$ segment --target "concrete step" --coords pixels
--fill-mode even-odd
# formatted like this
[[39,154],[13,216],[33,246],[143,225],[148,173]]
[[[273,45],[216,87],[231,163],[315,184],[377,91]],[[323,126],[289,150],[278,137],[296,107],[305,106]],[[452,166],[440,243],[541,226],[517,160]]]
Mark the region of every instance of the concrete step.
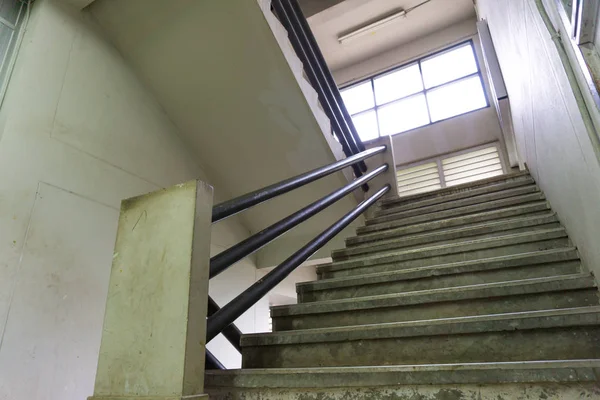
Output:
[[426,246],[420,248],[394,251],[326,264],[317,267],[317,274],[323,279],[390,271],[463,261],[475,260],[479,259],[565,247],[572,247],[564,228],[538,229],[533,228],[530,232],[520,233],[488,238],[476,239],[466,239],[459,243]]
[[593,277],[588,273],[536,278],[514,281],[489,283],[391,294],[272,307],[271,312],[274,331],[282,331],[370,324],[456,317],[526,311],[579,307],[599,305],[597,290]]
[[504,256],[481,260],[455,263],[395,271],[298,283],[296,285],[298,296],[298,301],[302,303],[371,296],[420,290],[426,290],[450,287],[552,276],[574,274],[582,271],[578,253],[573,247],[563,249],[551,250]]
[[541,192],[534,193],[491,201],[484,203],[477,204],[424,214],[415,215],[410,217],[394,214],[368,219],[366,221],[366,227],[374,228],[377,230],[383,230],[392,227],[404,226],[418,223],[434,221],[460,216],[473,214],[484,211],[488,211],[516,205],[529,203],[544,200],[546,196]]
[[499,362],[583,359],[600,359],[600,306],[452,318],[381,324],[244,335],[241,340],[243,368],[279,368],[361,366],[409,364]]
[[350,259],[354,257],[402,248],[408,248],[420,245],[429,244],[448,244],[461,241],[466,238],[473,237],[484,238],[489,237],[500,236],[511,233],[518,233],[530,231],[532,227],[543,227],[544,229],[557,228],[561,226],[555,213],[546,213],[544,214],[527,216],[482,223],[413,235],[408,235],[397,238],[368,243],[343,249],[332,251],[332,257],[334,261],[338,261]]
[[391,208],[381,209],[374,212],[374,218],[383,217],[389,215],[394,215],[398,219],[410,217],[463,207],[518,196],[540,192],[539,186],[533,184],[527,185],[494,192],[470,196],[459,199],[444,202],[422,207],[405,210],[397,208]]
[[503,175],[445,188],[434,191],[416,194],[395,199],[388,199],[381,202],[379,206],[383,209],[393,207],[397,207],[425,200],[444,197],[458,193],[471,192],[478,189],[500,183],[524,180],[530,181],[532,179],[529,173],[525,171],[516,173]]
[[443,203],[452,202],[474,196],[493,193],[535,184],[534,180],[529,176],[523,176],[522,179],[516,179],[490,184],[472,189],[424,199],[417,199],[406,203],[403,199],[399,199],[403,203],[396,204],[392,203],[382,204],[379,208],[380,212],[392,211],[399,212],[415,209],[419,209],[430,206]]
[[351,237],[346,239],[346,245],[350,247],[362,244],[420,233],[431,232],[447,229],[467,226],[484,222],[501,221],[515,217],[536,215],[548,213],[550,208],[546,201],[540,201],[526,204],[473,214],[465,216],[460,216],[437,221],[420,223],[412,225],[396,227],[381,231],[372,230],[371,233],[363,228],[374,228],[372,227],[359,227],[357,230],[358,236]]
[[474,399],[483,400],[536,399],[555,400],[578,399],[596,399],[600,397],[597,389],[600,360],[584,360],[508,362],[504,363],[429,364],[423,365],[401,365],[362,367],[288,368],[225,370],[207,370],[205,376],[206,391],[212,400],[273,400],[277,399],[296,400],[308,400],[312,399],[327,400],[351,399],[356,400],[393,399],[401,400],[434,399],[443,400]]

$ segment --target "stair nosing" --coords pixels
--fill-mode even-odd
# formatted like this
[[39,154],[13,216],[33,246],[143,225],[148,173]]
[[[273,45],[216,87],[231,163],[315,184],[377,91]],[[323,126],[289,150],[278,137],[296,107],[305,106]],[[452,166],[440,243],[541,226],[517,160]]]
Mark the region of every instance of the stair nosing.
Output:
[[[436,210],[435,212],[443,211],[463,207],[470,205],[480,204],[486,202],[485,198],[491,198],[491,200],[499,200],[534,193],[541,193],[540,189],[537,184],[534,183],[517,187],[512,187],[494,192],[477,194],[468,197],[451,200],[445,202],[414,208],[403,210],[399,210],[395,208],[389,208],[378,210],[374,213],[375,218],[412,212],[421,212],[425,214],[429,214],[429,208],[441,207],[442,205],[459,204],[468,200],[481,200],[472,204],[460,205],[453,207],[445,208],[441,210]],[[503,197],[502,194],[506,194],[511,194]],[[520,194],[512,194],[515,192]]]
[[[367,249],[403,241],[414,240],[418,238],[424,238],[461,232],[467,232],[473,230],[494,226],[509,225],[518,222],[525,221],[529,221],[537,219],[550,219],[553,221],[544,222],[540,222],[536,224],[517,227],[511,229],[517,229],[553,223],[560,223],[555,212],[550,212],[541,215],[525,216],[521,216],[489,223],[487,221],[465,226],[452,227],[444,230],[434,231],[427,231],[423,233],[412,234],[406,235],[396,238],[379,240],[374,243],[370,242],[342,249],[334,250],[332,254],[351,256],[346,253],[348,251]],[[495,232],[502,232],[512,230],[510,229],[502,229]],[[434,243],[434,241],[424,243]],[[440,239],[443,240],[451,240],[449,239]]]
[[[325,290],[332,288],[339,288],[357,286],[361,286],[360,282],[344,285],[330,287],[326,287],[322,289],[311,287],[322,285],[329,283],[362,280],[362,285],[368,285],[374,283],[364,282],[371,277],[388,277],[406,275],[420,271],[432,271],[448,269],[464,266],[483,264],[515,259],[565,253],[575,252],[573,258],[564,259],[556,261],[544,261],[544,263],[579,261],[579,257],[576,247],[566,247],[562,248],[556,248],[531,252],[520,253],[501,256],[484,258],[480,259],[427,266],[410,268],[393,271],[380,272],[323,279],[315,281],[296,283],[297,293]],[[398,281],[419,279],[458,274],[477,272],[477,271],[464,272],[444,274],[433,274],[420,277],[403,279],[395,279],[391,281]],[[482,269],[479,271],[486,271],[498,269],[513,268],[522,267],[526,265],[534,265],[541,264],[533,262],[515,267],[511,266],[488,269]]]
[[[493,214],[500,214],[513,211],[525,210],[523,213],[517,215],[526,215],[532,213],[540,213],[552,210],[548,207],[548,203],[545,199],[540,201],[532,202],[504,207],[497,209],[489,210],[462,216],[456,216],[439,220],[420,222],[383,229],[371,229],[377,225],[365,226],[357,228],[357,235],[350,238],[350,242],[358,241],[354,238],[367,239],[374,239],[367,242],[371,242],[379,240],[376,236],[383,236],[395,233],[390,231],[396,231],[407,230],[426,225],[433,225],[440,224],[446,221],[458,221],[470,218],[478,218],[492,216],[496,216]],[[468,226],[472,224],[482,222],[482,221],[476,221],[474,222],[469,222],[465,224],[455,225],[453,226]],[[514,217],[511,216],[507,217],[501,217],[483,221],[494,221],[500,219]],[[540,210],[530,211],[529,209],[539,208],[544,207]],[[371,228],[363,234],[364,228]],[[434,231],[437,229],[427,229],[426,231]]]
[[[267,333],[245,334],[241,337],[241,347],[247,347],[338,342],[365,340],[378,340],[392,338],[427,336],[454,335],[460,334],[539,329],[545,329],[561,327],[600,325],[600,306],[588,306],[582,307],[481,315],[409,321],[335,327],[306,329]],[[541,327],[518,327],[509,321],[529,321],[537,319],[541,320],[550,318],[560,318],[558,322]],[[496,327],[482,331],[475,329],[471,325],[483,324],[487,322],[500,324],[507,323],[509,325]],[[581,321],[565,322],[568,318],[574,319],[587,315],[594,315],[596,320],[586,323]],[[371,336],[371,333],[379,330],[387,330],[386,335]],[[409,331],[402,334],[392,331],[395,329]],[[274,339],[286,340],[286,343],[275,343]],[[451,328],[458,327],[462,329],[447,329],[444,333],[443,328]],[[430,332],[419,332],[419,329],[424,330],[429,328]],[[411,329],[418,332],[410,332]],[[317,338],[318,334],[323,337]]]
[[[396,257],[403,255],[416,254],[420,252],[427,252],[449,248],[455,249],[459,247],[470,245],[486,243],[492,243],[510,238],[524,238],[528,236],[533,236],[541,234],[561,233],[560,235],[549,239],[540,239],[543,240],[548,240],[568,237],[565,229],[562,227],[558,228],[542,229],[532,231],[480,239],[465,240],[464,242],[422,247],[393,252],[392,254],[385,254],[375,257],[361,258],[357,258],[349,260],[337,261],[317,267],[317,272],[325,271],[328,272],[349,269],[361,268],[384,264],[414,260],[427,257],[420,257],[403,260],[393,260],[388,258]],[[376,261],[365,264],[361,263],[362,261]],[[492,246],[488,248],[502,247],[504,246]]]
[[532,202],[545,200],[546,198],[542,191],[500,199],[489,202],[463,206],[451,209],[438,211],[402,218],[401,216],[394,218],[395,214],[391,214],[384,216],[367,219],[365,222],[366,227],[373,227],[405,219],[430,217],[434,220],[445,219],[448,217],[435,217],[436,214],[451,213],[453,214],[458,213],[458,215],[468,215],[476,212],[471,212],[470,208],[474,209],[483,205],[490,207],[497,207],[491,209],[501,209],[502,205],[497,206],[499,203],[513,201],[519,201],[515,204],[524,204]]
[[410,202],[418,198],[429,197],[442,196],[447,193],[451,193],[455,191],[459,191],[479,186],[485,186],[488,184],[519,178],[523,176],[531,176],[529,171],[521,171],[516,173],[499,175],[497,176],[485,179],[440,189],[430,192],[416,194],[395,199],[388,199],[383,201],[382,205],[386,206],[390,204],[406,202]]
[[[402,307],[444,302],[471,300],[494,297],[506,297],[562,291],[578,290],[595,288],[596,284],[591,274],[586,272],[581,273],[544,277],[531,278],[516,280],[448,287],[432,289],[411,291],[399,293],[320,301],[290,305],[275,306],[270,309],[272,318],[323,314],[395,307]],[[536,286],[547,284],[565,282],[575,282],[580,280],[584,282],[577,284],[573,283],[571,287],[551,288],[536,288]],[[502,294],[498,293],[490,294],[495,289],[512,289],[517,292]],[[390,304],[382,304],[388,300],[397,302]],[[327,305],[334,309],[326,309]],[[454,295],[455,299],[448,298]],[[516,290],[520,287],[524,290]]]

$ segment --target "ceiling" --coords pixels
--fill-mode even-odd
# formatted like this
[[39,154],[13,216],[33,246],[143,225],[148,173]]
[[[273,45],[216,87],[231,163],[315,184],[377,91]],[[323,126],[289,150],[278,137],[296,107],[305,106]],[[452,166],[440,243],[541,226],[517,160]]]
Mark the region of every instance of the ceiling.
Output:
[[340,44],[338,38],[341,34],[346,33],[400,9],[407,10],[423,2],[425,0],[347,0],[339,2],[332,0],[320,2],[316,0],[300,0],[303,7],[313,10],[317,10],[316,3],[337,3],[311,16],[308,20],[319,45],[331,70],[335,71],[365,60],[369,58],[445,28],[449,26],[475,16],[473,0],[431,0],[400,18],[368,34]]
[[[213,1],[181,0],[96,0],[87,9],[154,94],[176,125],[215,187],[215,192],[222,200],[237,196],[335,161],[333,154],[310,108],[261,11],[255,1],[241,0]],[[241,214],[242,222],[254,233],[348,182],[340,172]],[[346,198],[293,230],[290,234],[304,236],[321,230],[357,204],[353,197]]]

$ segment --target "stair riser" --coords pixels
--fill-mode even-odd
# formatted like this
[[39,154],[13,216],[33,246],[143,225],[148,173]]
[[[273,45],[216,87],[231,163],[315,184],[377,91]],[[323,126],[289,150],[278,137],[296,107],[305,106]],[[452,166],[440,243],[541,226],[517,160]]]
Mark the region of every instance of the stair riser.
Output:
[[[312,389],[292,389],[268,388],[274,383],[273,379],[265,381],[264,387],[257,389],[211,388],[212,379],[207,380],[206,392],[211,400],[339,400],[343,399],[362,400],[376,400],[380,399],[399,400],[457,400],[462,399],[495,400],[523,399],[534,400],[597,399],[600,391],[600,384],[593,382],[551,384],[529,383],[515,383],[478,385],[474,384],[433,385],[427,384],[418,386],[414,383],[407,384],[402,386],[393,383],[392,377],[388,386],[374,386],[362,385],[358,387],[343,379],[338,379],[329,386],[310,380],[313,384]],[[449,381],[455,381],[454,377]]]
[[366,224],[377,229],[381,229],[385,228],[392,223],[396,226],[403,226],[423,222],[431,221],[460,216],[481,212],[528,203],[530,202],[541,201],[545,199],[543,193],[540,192],[532,194],[513,197],[459,208],[427,214],[421,214],[411,217],[406,217],[398,216],[394,214],[382,217],[370,219],[366,220]]
[[273,331],[280,331],[357,325],[424,320],[468,316],[555,309],[599,305],[596,288],[579,290],[548,292],[533,294],[504,296],[490,298],[493,294],[479,293],[479,298],[471,298],[463,300],[452,300],[433,303],[393,307],[385,307],[350,311],[280,317],[273,317]]
[[425,245],[440,245],[460,242],[466,239],[478,239],[496,237],[511,234],[522,233],[531,231],[532,226],[538,229],[546,229],[559,228],[562,226],[557,221],[556,216],[547,216],[538,218],[525,220],[512,223],[487,227],[483,226],[468,230],[451,232],[445,232],[425,237],[407,237],[388,243],[373,244],[359,248],[351,248],[341,251],[332,252],[332,260],[337,261],[351,260],[356,257],[360,257],[368,255],[375,255],[379,253],[399,249],[408,249],[418,247]]
[[410,204],[427,200],[444,199],[449,196],[461,193],[466,193],[470,195],[476,190],[483,189],[488,189],[492,186],[511,182],[527,180],[530,183],[535,183],[530,175],[525,174],[520,176],[504,177],[496,177],[489,179],[459,185],[432,192],[427,192],[395,199],[384,200],[381,204],[381,208],[398,207],[406,204]]
[[309,343],[290,345],[256,346],[243,348],[243,368],[287,368],[304,367],[363,366],[405,364],[493,362],[544,360],[589,359],[600,358],[600,326],[578,327],[510,331],[453,335],[427,336],[319,343]]
[[410,217],[422,214],[442,211],[455,208],[484,203],[516,196],[524,195],[539,192],[539,188],[535,185],[531,185],[477,196],[472,196],[452,201],[446,202],[424,207],[407,210],[400,210],[396,208],[389,208],[376,211],[374,215],[376,217],[381,217],[389,215],[394,215],[398,218],[403,218]]
[[378,232],[360,233],[369,227],[358,227],[357,232],[358,236],[351,237],[346,239],[346,244],[351,247],[382,240],[398,238],[403,236],[427,233],[432,232],[469,226],[485,222],[496,222],[505,220],[516,217],[524,217],[544,214],[548,213],[549,209],[547,202],[535,202],[522,207],[508,208],[491,212],[471,215],[401,227],[385,230]]
[[499,183],[488,186],[446,195],[422,200],[416,200],[408,203],[396,205],[390,204],[383,204],[377,211],[384,212],[389,210],[404,211],[413,209],[426,207],[434,205],[452,202],[470,197],[494,193],[520,187],[534,184],[533,179],[529,178],[526,179],[516,180],[503,183]]
[[321,290],[299,290],[298,295],[299,302],[303,303],[380,295],[452,287],[535,278],[553,276],[573,274],[581,272],[581,266],[579,261],[529,265],[517,267],[452,274],[440,276],[431,276],[426,278],[394,281],[390,280],[384,282],[365,285],[356,281],[357,285]]
[[409,268],[413,268],[445,264],[449,263],[510,255],[565,247],[569,247],[571,244],[568,238],[559,238],[495,247],[490,247],[468,251],[455,247],[447,248],[434,254],[428,253],[416,255],[411,259],[401,261],[355,267],[330,268],[316,269],[321,279],[360,275],[372,273],[395,271]]

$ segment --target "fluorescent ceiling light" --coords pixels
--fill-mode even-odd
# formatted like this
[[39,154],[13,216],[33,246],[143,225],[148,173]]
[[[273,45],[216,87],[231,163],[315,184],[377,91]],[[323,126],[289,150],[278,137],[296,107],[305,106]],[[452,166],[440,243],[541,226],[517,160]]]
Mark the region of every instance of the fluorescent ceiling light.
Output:
[[338,37],[339,44],[348,40],[362,36],[367,34],[374,30],[382,27],[392,22],[401,17],[406,16],[406,11],[402,9],[388,16],[363,26],[342,35]]

